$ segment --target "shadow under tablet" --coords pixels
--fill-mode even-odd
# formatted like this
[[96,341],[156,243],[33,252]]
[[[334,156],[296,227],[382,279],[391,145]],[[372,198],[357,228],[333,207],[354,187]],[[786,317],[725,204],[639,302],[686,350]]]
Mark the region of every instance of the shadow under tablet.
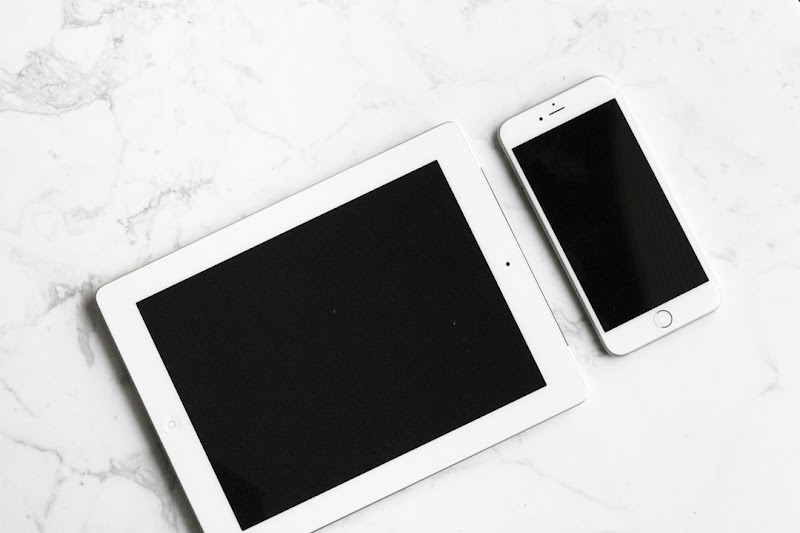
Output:
[[141,301],[137,305],[241,527],[248,528],[545,386],[543,379],[440,168],[436,161]]

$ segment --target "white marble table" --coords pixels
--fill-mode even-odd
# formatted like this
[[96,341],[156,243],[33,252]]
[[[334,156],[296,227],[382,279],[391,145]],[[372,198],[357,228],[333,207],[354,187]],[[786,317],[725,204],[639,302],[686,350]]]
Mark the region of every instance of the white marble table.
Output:
[[[569,342],[590,390],[587,403],[326,528],[331,532],[430,532],[540,531],[555,532],[797,531],[800,526],[800,311],[800,5],[792,0],[637,2],[633,0],[416,2],[266,2],[259,0],[4,0],[0,5],[0,532],[199,532],[92,300],[97,286],[444,121],[459,122],[494,187]],[[617,80],[724,290],[724,302],[718,312],[628,357],[604,355],[498,150],[494,132],[503,119],[596,73]]]

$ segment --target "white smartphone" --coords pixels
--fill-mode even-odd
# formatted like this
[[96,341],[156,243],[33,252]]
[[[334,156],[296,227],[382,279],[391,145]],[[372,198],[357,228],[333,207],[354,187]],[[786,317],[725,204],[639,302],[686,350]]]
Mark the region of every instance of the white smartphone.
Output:
[[506,121],[499,130],[499,140],[606,350],[617,355],[626,354],[716,309],[722,297],[695,242],[689,233],[657,169],[613,83],[605,77],[595,77]]

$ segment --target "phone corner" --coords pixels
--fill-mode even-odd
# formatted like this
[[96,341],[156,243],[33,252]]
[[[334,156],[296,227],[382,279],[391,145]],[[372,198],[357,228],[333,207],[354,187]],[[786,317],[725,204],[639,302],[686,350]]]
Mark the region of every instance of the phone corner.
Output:
[[610,342],[601,334],[597,331],[600,343],[606,353],[611,356],[620,357],[628,355],[636,349],[636,346],[624,345],[621,343],[614,343]]
[[705,267],[705,273],[708,280],[697,289],[703,291],[703,312],[698,316],[703,316],[712,312],[718,309],[722,303],[723,299],[723,293],[720,285],[715,277]]
[[602,87],[605,90],[610,91],[616,94],[619,93],[617,85],[614,80],[607,76],[602,74],[597,74],[586,80],[585,84],[598,88],[598,89]]
[[[508,160],[512,163],[517,159],[513,150],[526,141],[521,130],[525,125],[519,121],[519,116],[516,117],[511,117],[501,124],[496,133],[496,137],[501,150]],[[517,173],[515,168],[515,174]]]
[[512,118],[506,119],[498,128],[496,132],[496,137],[501,147],[504,151],[508,151],[507,142],[509,127],[509,123],[513,121],[513,116]]

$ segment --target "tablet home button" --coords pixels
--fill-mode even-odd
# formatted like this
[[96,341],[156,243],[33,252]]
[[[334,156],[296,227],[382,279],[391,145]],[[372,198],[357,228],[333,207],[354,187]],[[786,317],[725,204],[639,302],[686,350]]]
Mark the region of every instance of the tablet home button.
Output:
[[661,328],[665,328],[671,325],[673,319],[671,313],[665,310],[660,310],[655,314],[654,319],[656,325]]
[[165,432],[171,434],[176,433],[180,428],[180,418],[173,416],[169,416],[164,418],[162,425]]

